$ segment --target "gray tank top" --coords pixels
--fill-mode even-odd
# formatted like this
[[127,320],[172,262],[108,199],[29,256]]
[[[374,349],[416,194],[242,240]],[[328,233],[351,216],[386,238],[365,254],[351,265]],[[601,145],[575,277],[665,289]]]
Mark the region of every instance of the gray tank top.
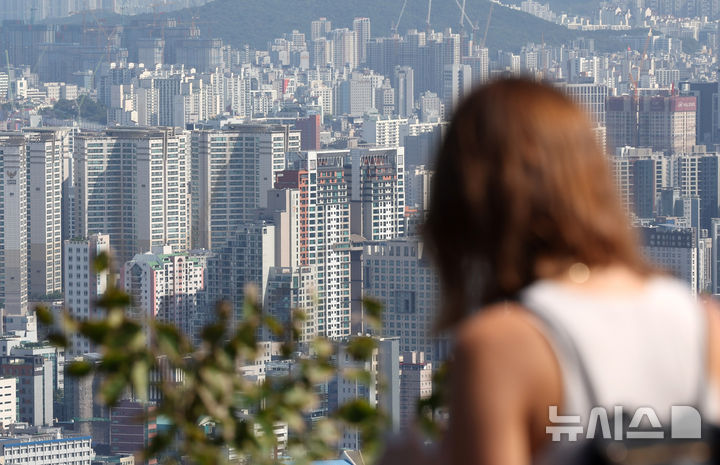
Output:
[[[609,409],[619,406],[630,408],[652,407],[662,421],[668,421],[671,405],[684,405],[700,406],[715,418],[716,407],[707,404],[710,389],[700,389],[706,378],[706,328],[704,311],[683,283],[667,277],[658,276],[650,279],[643,289],[633,294],[594,293],[552,281],[539,281],[528,287],[521,295],[521,304],[539,316],[539,320],[550,324],[540,324],[540,328],[552,346],[561,368],[564,390],[564,405],[560,412],[569,415],[580,415],[584,422],[592,408],[572,354],[548,326],[561,327],[571,338],[582,360],[599,405]],[[707,398],[699,399],[699,393],[704,391]]]

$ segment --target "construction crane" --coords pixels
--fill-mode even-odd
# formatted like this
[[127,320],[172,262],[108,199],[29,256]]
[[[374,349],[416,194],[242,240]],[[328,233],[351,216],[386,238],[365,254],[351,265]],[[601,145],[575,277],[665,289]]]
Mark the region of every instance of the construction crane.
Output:
[[482,43],[480,44],[480,48],[484,48],[486,43],[490,25],[493,11],[494,3],[493,1],[490,1],[490,5],[484,33]]
[[[642,71],[647,55],[649,44],[652,37],[652,28],[650,28],[637,66],[637,77],[634,76],[632,66],[629,70],[629,79],[632,91],[634,136],[635,142],[635,146],[639,146],[640,113],[639,94],[639,82],[641,81]],[[628,51],[630,51],[631,47],[628,47]]]
[[652,28],[650,28],[647,35],[643,50],[638,67],[638,75],[637,79],[639,82],[641,78],[641,74],[647,55],[649,44],[652,37]]
[[428,6],[426,22],[426,33],[429,34],[430,32],[431,8],[432,10],[432,0],[428,0]]
[[[464,27],[464,20],[466,15],[465,10],[466,4],[466,0],[463,0],[461,8],[460,17],[460,28],[463,29]],[[472,25],[471,21],[470,24]]]
[[[465,1],[461,6],[459,0],[455,0],[456,4],[461,10],[461,17],[467,20],[470,25],[472,29],[472,39],[474,43],[477,38],[477,34],[479,30],[479,19],[474,25],[465,10]],[[479,48],[483,48],[484,46],[488,31],[491,16],[492,12],[492,7],[493,3],[491,2],[489,14],[486,26],[485,35],[482,43]],[[461,26],[463,25],[461,22]]]
[[632,71],[630,71],[629,74],[630,83],[632,87],[633,91],[633,116],[634,144],[637,148],[639,145],[639,125],[640,121],[639,108],[639,93],[638,82],[633,75]]
[[401,20],[407,4],[407,0],[404,0],[397,20],[394,24],[391,25],[391,32],[393,36],[397,34],[398,32],[398,28],[400,21]]

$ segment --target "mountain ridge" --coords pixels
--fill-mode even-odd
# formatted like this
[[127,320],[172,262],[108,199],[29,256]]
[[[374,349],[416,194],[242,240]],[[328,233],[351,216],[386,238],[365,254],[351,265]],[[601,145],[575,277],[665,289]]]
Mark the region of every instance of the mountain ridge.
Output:
[[[364,0],[360,3],[349,0],[215,0],[202,6],[156,15],[141,15],[128,17],[108,16],[106,20],[110,22],[122,22],[141,21],[154,22],[160,18],[175,18],[188,24],[193,21],[199,25],[202,35],[207,38],[221,38],[224,42],[234,46],[249,44],[254,48],[264,49],[271,40],[295,29],[309,35],[310,21],[324,16],[333,22],[333,27],[352,27],[352,20],[356,17],[367,17],[371,19],[373,37],[388,36],[394,22],[398,19],[404,0]],[[525,13],[495,5],[493,9],[486,45],[491,49],[518,50],[528,42],[558,45],[580,37],[595,37],[600,49],[622,50],[628,45],[615,34],[600,32],[592,33],[573,31]],[[441,3],[434,0],[431,13],[431,27],[439,31],[449,27],[459,31],[460,19],[460,9],[455,0],[445,0]],[[424,30],[426,26],[427,0],[408,0],[398,27],[400,34],[412,28]],[[483,36],[490,8],[489,0],[466,0],[466,13],[475,26],[478,38]],[[465,22],[465,31],[469,34],[474,29]]]

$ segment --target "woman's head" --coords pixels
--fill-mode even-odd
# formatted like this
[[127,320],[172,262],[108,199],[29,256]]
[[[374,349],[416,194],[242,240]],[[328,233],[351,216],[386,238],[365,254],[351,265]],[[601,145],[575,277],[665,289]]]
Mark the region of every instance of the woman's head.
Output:
[[424,232],[439,268],[445,303],[440,325],[449,326],[459,321],[470,309],[495,301],[514,298],[520,290],[537,279],[557,276],[579,261],[590,267],[619,264],[641,271],[645,269],[610,173],[608,162],[598,145],[585,113],[555,88],[528,80],[515,78],[499,80],[480,88],[470,95],[457,110],[439,155],[432,185],[429,215]]

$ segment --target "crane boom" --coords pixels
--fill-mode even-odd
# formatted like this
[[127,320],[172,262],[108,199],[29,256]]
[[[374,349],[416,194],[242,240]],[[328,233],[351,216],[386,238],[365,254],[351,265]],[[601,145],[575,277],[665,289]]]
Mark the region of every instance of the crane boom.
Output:
[[428,0],[428,8],[426,22],[426,29],[428,33],[430,29],[431,12],[432,6],[432,0]]
[[461,10],[461,17],[465,18],[472,26],[472,22],[467,14],[464,9],[464,6],[460,4],[459,0],[455,0],[456,4]]
[[[464,28],[464,20],[466,15],[465,10],[466,4],[466,0],[463,0],[461,9],[460,18],[460,27],[463,28]],[[472,24],[471,21],[470,24]]]
[[393,34],[397,34],[399,24],[405,10],[407,4],[407,0],[404,0],[397,20],[393,26],[391,27]]
[[481,44],[480,47],[484,49],[486,42],[489,30],[494,4],[495,3],[491,1],[485,28],[483,39]]
[[638,81],[639,81],[641,77],[641,73],[644,66],[645,61],[647,57],[648,48],[649,46],[650,40],[652,36],[652,28],[650,28],[647,36],[646,39],[643,50],[638,68]]

